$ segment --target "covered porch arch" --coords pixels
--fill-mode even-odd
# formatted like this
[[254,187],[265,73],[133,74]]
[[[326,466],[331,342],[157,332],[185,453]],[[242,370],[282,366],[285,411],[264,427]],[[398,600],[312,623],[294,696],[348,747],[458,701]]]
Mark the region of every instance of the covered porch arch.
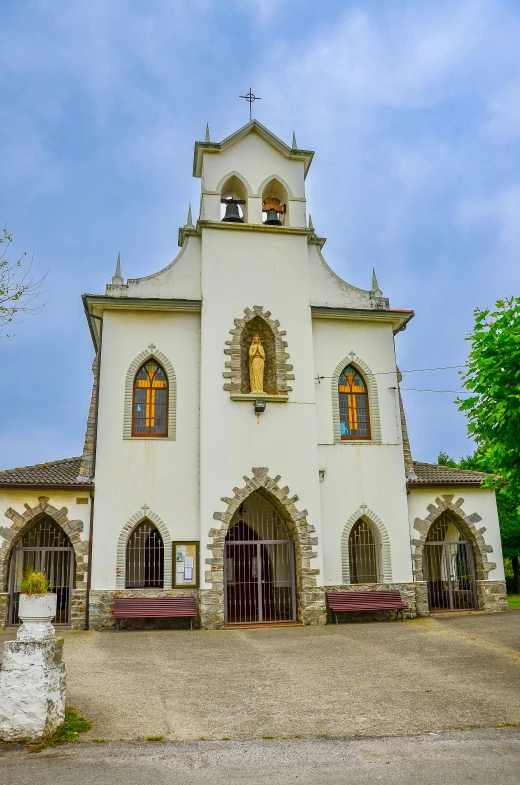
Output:
[[221,526],[210,529],[208,549],[212,552],[212,556],[206,559],[207,569],[205,577],[211,588],[200,590],[201,626],[207,629],[222,628],[225,624],[225,579],[224,568],[226,541],[230,528],[238,523],[237,514],[253,493],[267,502],[281,522],[287,535],[294,544],[294,561],[297,619],[304,624],[318,625],[326,623],[326,611],[323,590],[317,586],[317,577],[319,570],[311,566],[312,561],[317,555],[314,549],[317,544],[314,527],[307,522],[307,510],[299,511],[296,506],[297,496],[290,496],[289,487],[279,487],[280,476],[269,477],[268,468],[253,466],[252,477],[244,477],[244,487],[233,489],[233,497],[223,497],[222,501],[228,506],[224,512],[218,511],[212,516]]

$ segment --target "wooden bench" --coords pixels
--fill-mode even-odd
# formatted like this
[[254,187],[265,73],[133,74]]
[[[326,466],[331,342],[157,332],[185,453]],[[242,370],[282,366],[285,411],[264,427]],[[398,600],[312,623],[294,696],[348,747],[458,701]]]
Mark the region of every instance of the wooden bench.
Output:
[[193,630],[193,619],[196,615],[196,605],[195,598],[191,597],[145,598],[137,597],[133,598],[121,597],[116,597],[114,603],[114,610],[113,615],[117,622],[117,631],[120,631],[120,618],[164,618],[185,617],[190,619],[190,630]]
[[338,618],[337,614],[341,612],[357,612],[387,610],[396,610],[396,621],[400,613],[403,622],[404,620],[404,610],[409,607],[403,603],[399,590],[383,590],[381,591],[331,592],[326,594],[328,606],[333,613],[336,624],[338,624]]

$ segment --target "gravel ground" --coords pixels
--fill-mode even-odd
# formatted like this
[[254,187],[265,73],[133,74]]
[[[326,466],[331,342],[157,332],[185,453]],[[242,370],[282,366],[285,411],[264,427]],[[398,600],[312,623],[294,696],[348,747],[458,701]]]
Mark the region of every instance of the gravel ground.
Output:
[[383,622],[331,625],[321,628],[298,627],[216,631],[69,632],[64,634],[68,684],[67,700],[94,723],[88,738],[112,740],[145,740],[149,735],[177,741],[275,738],[316,737],[322,734],[337,737],[400,735],[469,728],[493,728],[506,724],[520,724],[520,611],[504,614],[422,619],[404,622]]

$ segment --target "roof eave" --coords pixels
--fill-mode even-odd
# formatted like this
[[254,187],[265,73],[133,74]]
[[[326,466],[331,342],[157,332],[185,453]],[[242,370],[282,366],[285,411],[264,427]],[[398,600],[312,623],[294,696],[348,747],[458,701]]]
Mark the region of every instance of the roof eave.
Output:
[[95,488],[94,483],[68,484],[28,483],[15,482],[10,483],[0,483],[0,489],[5,488],[11,490],[17,489],[26,490],[75,490],[79,492],[83,489],[91,490]]
[[461,487],[473,486],[474,487],[482,488],[482,480],[469,480],[447,481],[415,481],[411,480],[407,482],[407,488],[414,489],[428,488]]

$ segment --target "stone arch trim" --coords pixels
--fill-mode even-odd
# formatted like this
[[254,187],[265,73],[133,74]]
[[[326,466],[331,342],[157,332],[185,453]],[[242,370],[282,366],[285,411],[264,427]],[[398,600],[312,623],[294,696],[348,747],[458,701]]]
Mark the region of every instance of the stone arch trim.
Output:
[[[355,352],[351,351],[337,366],[331,378],[331,386],[334,441],[341,444],[364,443],[381,443],[381,425],[378,394],[377,383],[374,375],[369,367]],[[342,372],[347,365],[352,365],[359,370],[367,385],[368,392],[370,427],[371,438],[360,440],[342,440],[340,430],[340,419],[338,389],[339,378]]]
[[[166,438],[172,440],[176,439],[177,382],[174,367],[168,358],[152,344],[138,355],[129,366],[125,381],[124,406],[123,439],[132,439],[132,421],[133,387],[136,373],[146,360],[153,359],[157,360],[165,370],[168,378],[168,433]],[[147,437],[138,437],[142,439]]]
[[162,519],[145,504],[129,519],[121,531],[118,539],[116,563],[116,589],[119,590],[125,589],[126,569],[126,548],[128,540],[131,534],[138,525],[145,520],[147,520],[154,524],[160,533],[163,541],[164,551],[164,589],[172,589],[172,542],[170,532]]
[[349,540],[352,529],[359,519],[363,519],[370,524],[376,529],[379,539],[381,559],[382,579],[382,583],[392,583],[391,551],[389,535],[381,519],[373,511],[363,504],[351,515],[344,527],[341,540],[342,575],[344,584],[350,584],[349,544]]
[[83,520],[69,520],[68,515],[68,509],[64,507],[59,509],[50,504],[47,496],[39,496],[38,500],[39,504],[33,508],[28,504],[24,504],[25,511],[22,515],[11,507],[6,510],[5,516],[12,521],[10,526],[0,527],[0,534],[4,539],[0,549],[0,591],[7,591],[10,552],[15,543],[40,515],[45,514],[54,520],[63,530],[68,537],[74,550],[76,565],[75,575],[77,584],[84,581],[87,565],[89,541],[80,539],[84,527]]
[[224,185],[227,181],[233,177],[236,177],[244,186],[249,197],[253,196],[252,188],[249,183],[244,176],[235,170],[232,170],[223,176],[217,185],[215,189],[215,193],[220,194]]
[[429,504],[427,508],[429,513],[424,519],[416,518],[414,522],[414,528],[419,535],[412,540],[413,552],[413,568],[415,581],[424,581],[423,556],[425,542],[431,526],[443,512],[451,512],[459,528],[464,536],[472,542],[475,560],[476,580],[488,580],[488,573],[496,567],[496,563],[489,561],[488,554],[493,552],[493,548],[485,542],[484,535],[486,528],[482,527],[477,529],[476,525],[482,520],[481,516],[475,512],[467,515],[462,506],[466,501],[461,497],[455,500],[455,496],[450,494],[444,494],[435,499],[435,503]]
[[226,371],[222,373],[225,381],[222,389],[233,394],[240,394],[242,390],[242,337],[247,324],[257,317],[261,318],[273,333],[275,349],[276,379],[277,395],[287,395],[292,389],[287,382],[294,380],[293,366],[287,362],[290,356],[287,350],[288,343],[285,339],[286,331],[279,329],[280,321],[273,319],[270,311],[264,311],[263,306],[254,305],[252,311],[249,307],[244,310],[244,317],[234,320],[235,327],[229,331],[233,338],[226,341],[227,348],[223,352],[231,358],[225,362]]
[[263,192],[267,184],[273,180],[277,181],[286,189],[287,195],[288,200],[294,200],[294,196],[291,189],[285,180],[277,174],[274,173],[264,179],[260,185],[255,196],[259,197],[263,197]]
[[[301,621],[307,624],[325,624],[326,613],[324,593],[317,583],[319,569],[311,567],[311,561],[318,556],[315,548],[318,544],[314,526],[307,522],[307,510],[298,511],[296,504],[299,498],[295,495],[291,497],[288,486],[280,487],[280,474],[272,478],[268,476],[269,469],[264,467],[252,467],[252,477],[244,476],[244,485],[233,489],[233,497],[224,497],[220,500],[226,504],[226,510],[214,512],[213,517],[221,526],[210,529],[208,534],[210,541],[207,546],[213,556],[205,560],[209,568],[205,574],[205,580],[212,586],[207,599],[201,598],[201,606],[202,616],[207,615],[203,622],[214,627],[221,627],[224,623],[224,550],[226,536],[234,514],[241,504],[254,492],[264,493],[265,497],[282,517],[295,544],[296,577],[298,601],[298,613]],[[208,606],[205,611],[203,605]]]

